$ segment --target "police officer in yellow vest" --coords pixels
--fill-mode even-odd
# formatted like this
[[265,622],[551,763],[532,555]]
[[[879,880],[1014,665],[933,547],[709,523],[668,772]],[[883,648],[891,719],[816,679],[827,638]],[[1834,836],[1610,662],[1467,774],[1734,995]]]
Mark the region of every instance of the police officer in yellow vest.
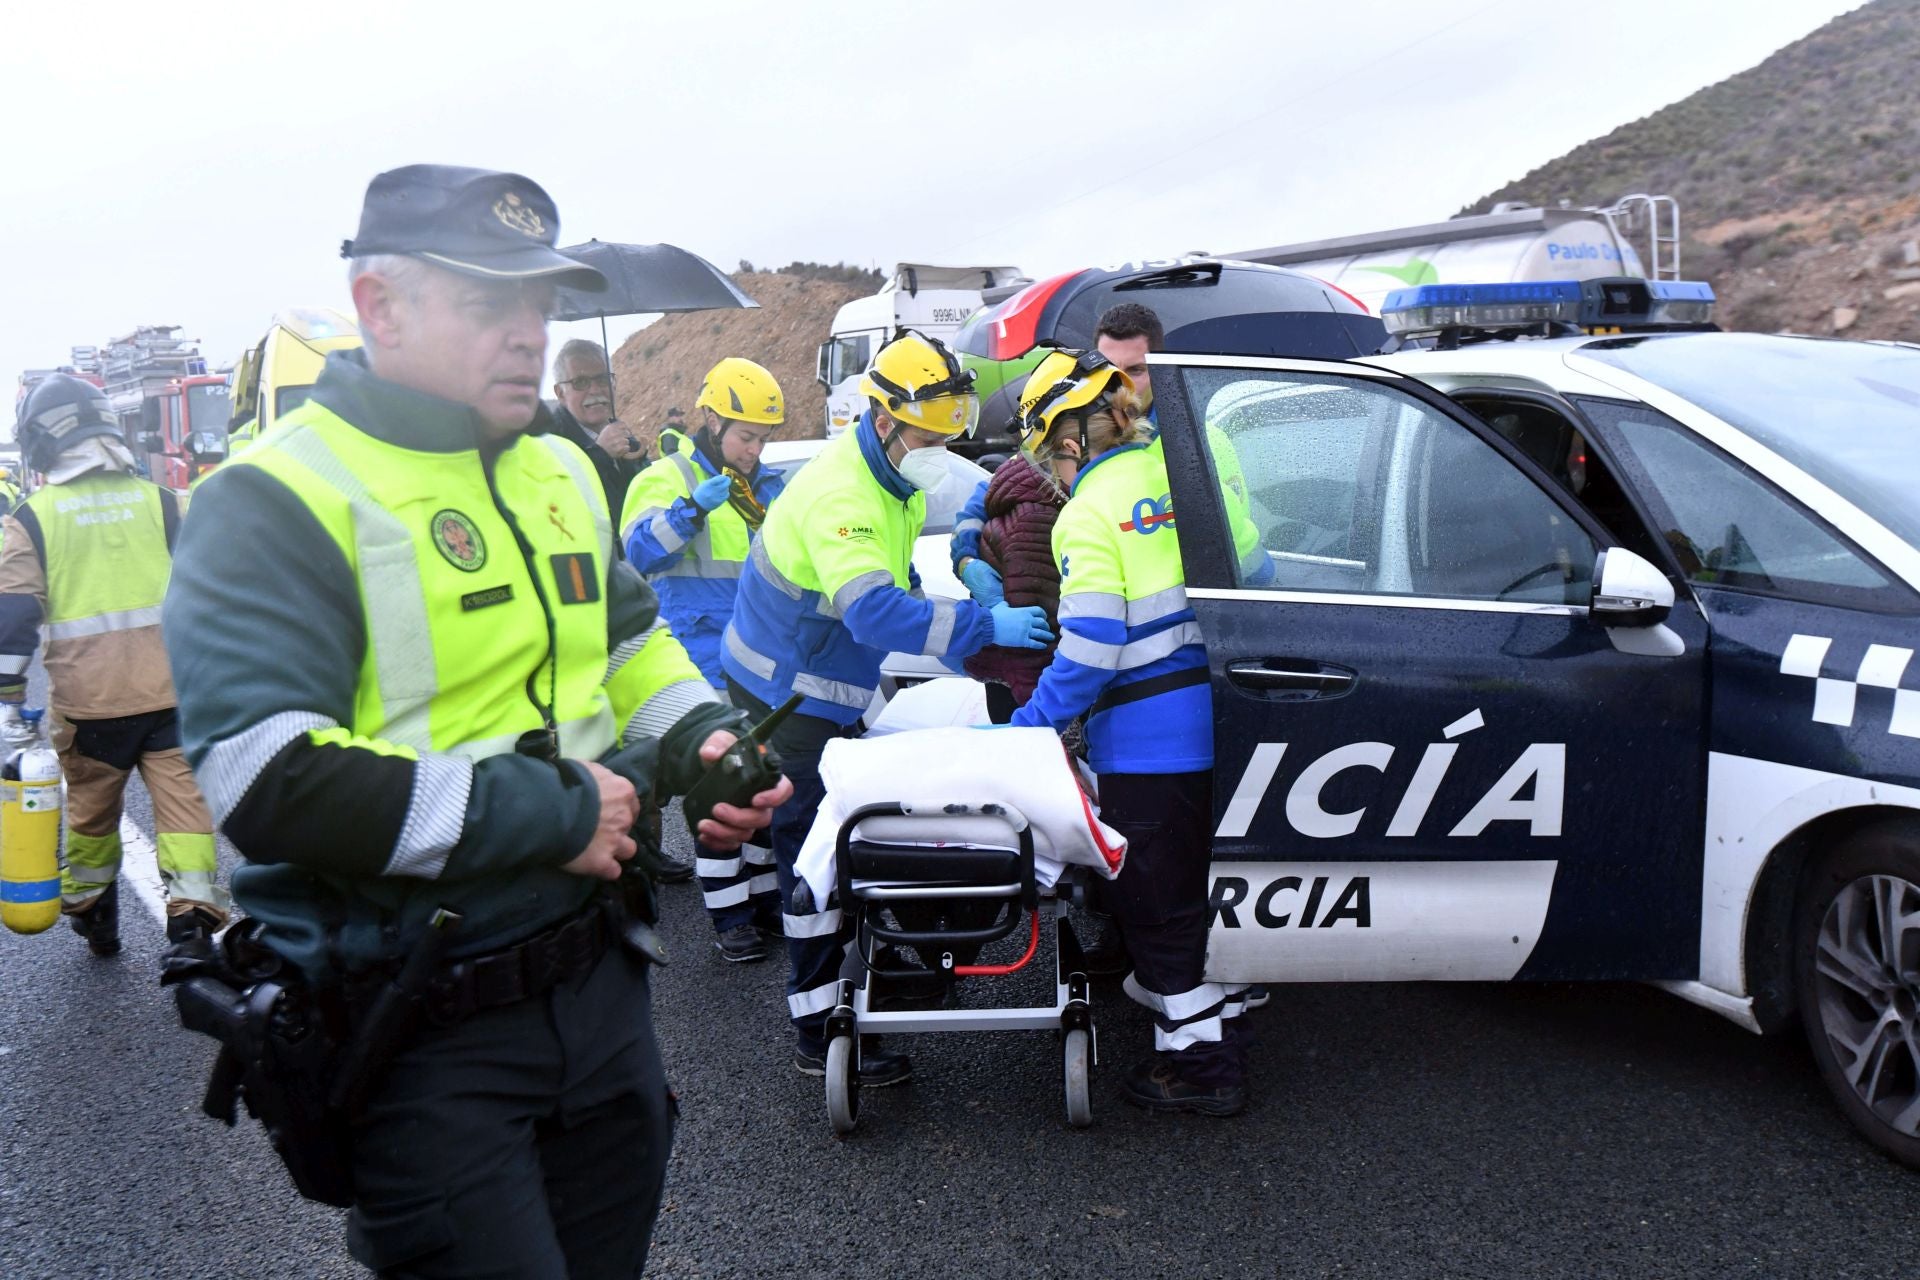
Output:
[[153,801],[158,867],[167,891],[169,940],[209,935],[226,921],[225,894],[218,888],[212,822],[181,750],[175,693],[159,628],[179,518],[175,495],[132,474],[134,461],[102,391],[80,378],[58,373],[36,386],[23,403],[15,432],[27,465],[48,480],[5,519],[0,555],[0,702],[17,706],[24,698],[26,672],[44,624],[52,706],[61,720],[54,734],[68,788],[63,908],[96,955],[113,955],[120,949],[117,906],[124,788],[137,767]]
[[[795,1068],[808,1075],[824,1075],[824,1030],[848,927],[838,908],[806,900],[794,863],[824,795],[818,764],[828,741],[857,734],[889,650],[959,660],[989,644],[1040,649],[1052,638],[1043,608],[926,599],[911,557],[927,511],[925,492],[946,479],[945,446],[978,425],[971,373],[939,342],[909,330],[878,352],[861,383],[870,407],[853,429],[831,442],[790,481],[752,546],[722,648],[722,662],[734,701],[755,716],[797,693],[804,699],[773,739],[796,790],[776,816],[772,834],[790,962],[788,1013],[796,1033]],[[895,1084],[911,1076],[907,1057],[863,1045],[858,1075],[867,1087]]]
[[[668,453],[633,479],[619,520],[628,560],[656,586],[663,616],[708,681],[719,691],[725,688],[720,656],[722,636],[733,613],[737,584],[751,545],[784,481],[782,473],[759,465],[760,454],[775,429],[784,422],[784,399],[776,378],[765,368],[741,357],[726,357],[707,373],[694,406],[702,421],[683,449]],[[729,962],[758,962],[768,955],[767,935],[780,935],[778,892],[769,842],[763,833],[734,852],[699,848],[696,866],[720,954]]]
[[1128,377],[1099,353],[1055,352],[1035,367],[1021,396],[1024,441],[1072,487],[1051,536],[1061,578],[1059,646],[1030,699],[1011,717],[1013,725],[1064,727],[1085,713],[1089,761],[1098,776],[1102,818],[1130,840],[1126,862],[1108,897],[1134,965],[1124,989],[1155,1014],[1155,1054],[1130,1071],[1123,1086],[1130,1101],[1147,1108],[1231,1115],[1244,1108],[1243,989],[1204,980],[1213,749],[1208,665],[1197,618],[1188,603],[1163,450],[1150,445]]
[[[556,252],[557,213],[545,191],[522,175],[417,164],[376,176],[346,254],[365,350],[331,355],[309,401],[202,486],[185,527],[167,615],[187,748],[223,828],[247,861],[234,875],[236,899],[259,924],[259,938],[345,1026],[339,1075],[381,1046],[393,1053],[383,1072],[333,1087],[329,1104],[350,1128],[349,1248],[367,1266],[389,1276],[639,1276],[661,1191],[674,1111],[651,1025],[647,933],[601,890],[635,854],[647,810],[690,788],[740,726],[659,619],[652,590],[614,555],[611,522],[595,473],[577,446],[544,433],[545,318],[557,282],[596,290],[602,277]],[[722,849],[762,826],[790,789],[784,782],[742,807],[716,804],[697,834]],[[413,979],[406,958],[432,971],[412,1005],[386,999]],[[394,1045],[387,1011],[412,1007],[413,1030]]]

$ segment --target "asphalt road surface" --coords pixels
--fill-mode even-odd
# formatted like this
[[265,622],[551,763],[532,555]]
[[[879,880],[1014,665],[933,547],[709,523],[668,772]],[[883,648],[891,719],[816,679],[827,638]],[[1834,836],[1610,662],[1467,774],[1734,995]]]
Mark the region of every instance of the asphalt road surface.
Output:
[[[649,1274],[665,1277],[1262,1276],[1910,1277],[1920,1273],[1920,1180],[1857,1140],[1828,1100],[1798,1039],[1764,1041],[1659,992],[1636,986],[1283,986],[1259,1013],[1253,1105],[1237,1120],[1145,1116],[1119,1101],[1118,1076],[1149,1038],[1148,1022],[1108,983],[1095,990],[1104,1062],[1095,1077],[1095,1127],[1076,1133],[1062,1123],[1057,1044],[1045,1034],[904,1039],[918,1066],[913,1084],[867,1095],[855,1136],[830,1136],[819,1083],[791,1070],[781,995],[783,963],[729,966],[713,951],[695,885],[665,890],[671,965],[657,981],[658,1019],[683,1112]],[[326,1277],[362,1275],[344,1251],[342,1214],[299,1200],[251,1121],[230,1132],[197,1111],[213,1044],[179,1029],[154,977],[162,928],[137,899],[124,899],[126,950],[115,960],[95,960],[65,927],[32,938],[0,933],[0,1277]],[[150,832],[150,813],[136,785],[132,816]]]

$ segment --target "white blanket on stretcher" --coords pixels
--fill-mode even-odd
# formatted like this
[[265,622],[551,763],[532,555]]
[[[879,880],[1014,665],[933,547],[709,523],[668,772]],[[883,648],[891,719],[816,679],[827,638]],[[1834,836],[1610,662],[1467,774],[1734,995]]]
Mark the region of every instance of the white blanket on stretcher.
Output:
[[[968,728],[929,728],[827,743],[819,768],[827,792],[796,862],[797,874],[807,882],[816,904],[827,904],[836,882],[835,856],[838,831],[847,817],[863,805],[895,801],[920,812],[939,813],[945,805],[1002,803],[1017,809],[1034,829],[1036,881],[1050,889],[1068,865],[1086,866],[1109,880],[1118,874],[1127,848],[1125,838],[1101,821],[1056,733],[1046,729],[1012,728],[984,731]],[[876,818],[861,825],[869,838],[915,843],[1015,848],[1006,824],[994,818],[943,814],[938,818]]]

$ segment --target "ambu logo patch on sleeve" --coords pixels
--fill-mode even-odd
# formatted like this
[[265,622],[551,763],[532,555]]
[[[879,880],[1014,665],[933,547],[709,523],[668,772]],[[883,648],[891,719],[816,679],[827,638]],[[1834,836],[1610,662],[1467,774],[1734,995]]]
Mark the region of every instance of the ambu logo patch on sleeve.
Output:
[[589,553],[569,553],[550,556],[550,561],[561,602],[565,604],[583,604],[597,602],[600,598],[600,587],[594,564],[594,556]]

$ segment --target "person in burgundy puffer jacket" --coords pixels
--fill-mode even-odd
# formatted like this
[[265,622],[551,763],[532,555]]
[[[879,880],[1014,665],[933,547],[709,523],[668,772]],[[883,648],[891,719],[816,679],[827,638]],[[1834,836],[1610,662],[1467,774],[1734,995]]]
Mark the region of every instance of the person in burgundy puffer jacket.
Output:
[[[1059,573],[1050,548],[1054,521],[1069,495],[1052,468],[1023,450],[998,468],[987,485],[985,522],[980,535],[980,558],[996,572],[1005,601],[1013,605],[1036,605],[1045,609],[1049,628],[1053,630],[1060,589]],[[1040,649],[1016,649],[990,645],[964,660],[966,672],[986,684],[990,718],[1002,724],[1029,698],[1052,657],[1053,645]]]

